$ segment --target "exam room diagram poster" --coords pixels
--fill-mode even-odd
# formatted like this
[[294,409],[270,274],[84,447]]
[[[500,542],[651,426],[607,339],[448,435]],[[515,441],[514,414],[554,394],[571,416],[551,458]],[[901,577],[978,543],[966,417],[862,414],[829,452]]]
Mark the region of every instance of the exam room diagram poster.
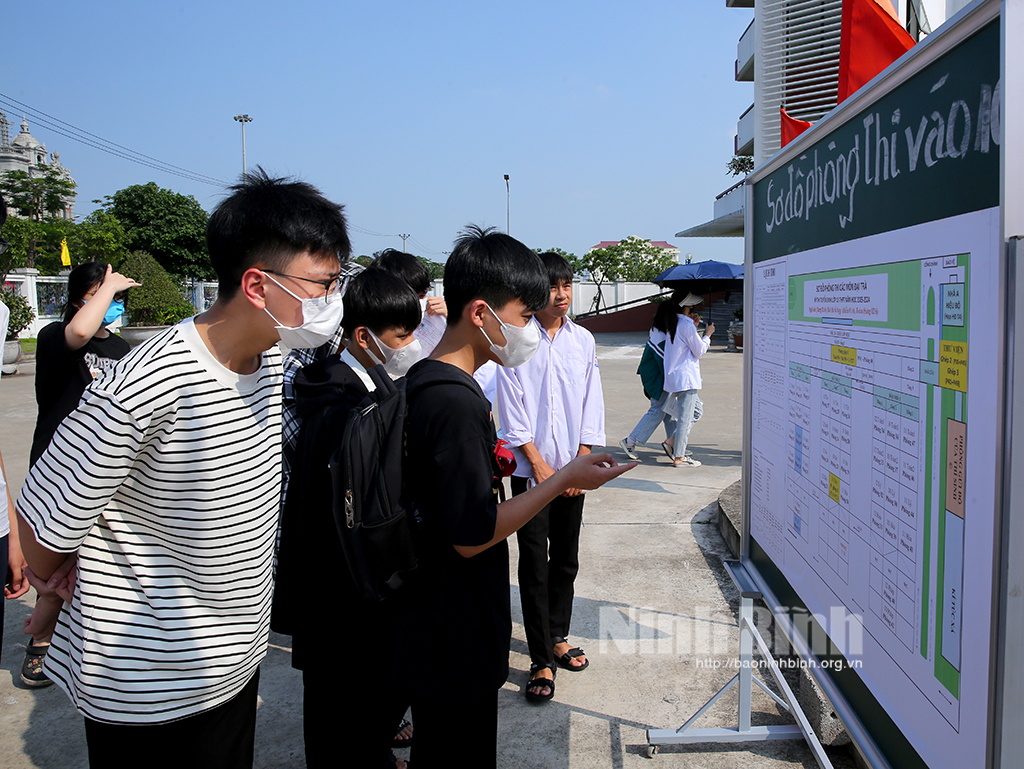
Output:
[[991,209],[758,262],[753,268],[754,326],[752,356],[751,535],[843,650],[858,675],[929,766],[967,766],[984,759],[988,683],[997,452],[998,344],[998,209]]

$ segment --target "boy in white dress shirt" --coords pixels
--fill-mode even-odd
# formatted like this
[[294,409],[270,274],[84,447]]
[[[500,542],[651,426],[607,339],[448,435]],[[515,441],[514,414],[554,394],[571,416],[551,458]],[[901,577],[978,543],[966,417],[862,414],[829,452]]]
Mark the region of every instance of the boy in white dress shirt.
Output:
[[[511,480],[513,494],[522,494],[533,483],[541,483],[577,456],[589,454],[593,445],[604,445],[604,407],[594,336],[567,318],[571,304],[573,271],[568,262],[556,253],[541,254],[550,282],[550,302],[531,321],[540,325],[542,338],[539,351],[530,361],[514,369],[499,367],[497,379],[497,407],[505,438],[512,447],[518,466]],[[519,548],[519,577],[524,621],[531,658],[531,679],[524,692],[531,702],[545,702],[553,697],[555,662],[570,671],[581,671],[590,664],[583,651],[567,642],[578,565],[578,549],[584,499],[581,489],[570,489],[558,497],[517,532]]]

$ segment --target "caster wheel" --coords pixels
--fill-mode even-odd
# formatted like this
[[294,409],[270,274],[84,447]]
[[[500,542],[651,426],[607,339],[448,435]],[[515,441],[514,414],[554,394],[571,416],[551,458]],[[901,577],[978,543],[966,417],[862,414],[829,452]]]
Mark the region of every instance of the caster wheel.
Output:
[[648,758],[654,758],[658,754],[659,750],[659,745],[648,745],[647,749],[646,754]]

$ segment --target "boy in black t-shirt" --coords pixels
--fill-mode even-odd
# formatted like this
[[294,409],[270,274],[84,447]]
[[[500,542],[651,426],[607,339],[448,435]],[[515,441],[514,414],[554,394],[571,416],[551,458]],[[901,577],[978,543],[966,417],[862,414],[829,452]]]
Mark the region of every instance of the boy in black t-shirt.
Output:
[[488,403],[471,374],[489,360],[512,368],[528,360],[540,345],[538,326],[528,323],[533,313],[547,305],[550,291],[547,273],[537,254],[507,235],[471,226],[457,241],[446,265],[443,294],[449,310],[448,328],[429,359],[414,366],[407,377],[408,398],[406,488],[409,503],[422,524],[420,579],[403,621],[397,667],[411,688],[417,730],[411,763],[419,769],[496,766],[497,692],[507,678],[511,628],[507,537],[568,488],[595,489],[636,465],[618,466],[609,454],[594,454],[578,458],[526,493],[499,503],[501,479],[510,472],[502,445],[497,442]]

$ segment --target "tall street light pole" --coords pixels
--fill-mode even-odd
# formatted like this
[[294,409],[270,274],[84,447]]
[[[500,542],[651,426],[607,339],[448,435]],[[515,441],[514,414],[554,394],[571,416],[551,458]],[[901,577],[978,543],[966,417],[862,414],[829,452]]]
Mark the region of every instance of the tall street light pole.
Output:
[[406,240],[412,235],[408,234],[399,234],[398,236],[402,238],[403,242],[403,249],[402,249],[404,253],[408,253],[406,250]]
[[510,199],[509,176],[508,174],[504,174],[504,179],[506,183],[507,195],[507,209],[506,234],[510,234],[509,231],[509,221]]
[[245,124],[253,121],[252,118],[247,114],[234,115],[234,120],[242,124],[242,145],[243,167],[243,181],[247,171],[246,166],[245,130]]

